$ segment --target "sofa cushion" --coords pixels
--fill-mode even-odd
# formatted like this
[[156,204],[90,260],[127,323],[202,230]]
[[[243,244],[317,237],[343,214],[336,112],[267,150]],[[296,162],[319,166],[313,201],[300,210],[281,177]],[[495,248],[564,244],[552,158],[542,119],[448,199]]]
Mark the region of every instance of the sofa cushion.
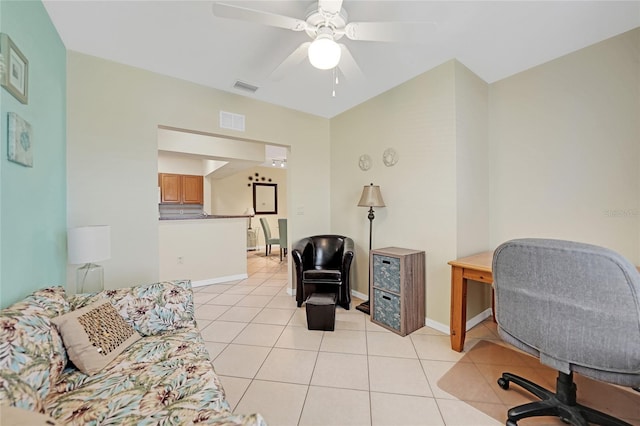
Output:
[[70,308],[65,298],[65,290],[61,287],[52,287],[39,290],[22,300],[0,311],[0,374],[5,376],[12,373],[17,375],[38,394],[40,399],[44,399],[51,388],[56,382],[67,362],[67,356],[61,339],[58,333],[51,324],[51,318],[68,312]]
[[95,303],[68,313],[52,320],[62,336],[69,357],[78,369],[86,374],[95,374],[106,366],[128,347],[142,337],[124,320],[108,300],[102,300]]
[[71,301],[73,310],[102,299],[109,299],[124,319],[139,333],[144,337],[195,325],[193,297],[190,280],[182,280],[180,281],[162,282],[128,288],[123,288],[112,290],[105,290],[96,294],[83,294],[74,296]]
[[341,270],[317,269],[311,269],[303,272],[303,282],[334,282],[339,283],[342,281],[341,276]]
[[16,374],[7,372],[0,372],[0,401],[8,405],[40,413],[44,412],[44,408],[43,403],[37,391],[24,381]]
[[222,386],[214,370],[202,338],[197,328],[193,326],[164,334],[145,337],[133,344],[104,369],[95,375],[89,377],[77,370],[67,369],[45,403],[47,411],[62,424],[83,425],[87,423],[108,424],[191,424],[195,423],[232,425],[239,424],[263,424],[264,420],[258,415],[249,416],[233,415],[226,400]]

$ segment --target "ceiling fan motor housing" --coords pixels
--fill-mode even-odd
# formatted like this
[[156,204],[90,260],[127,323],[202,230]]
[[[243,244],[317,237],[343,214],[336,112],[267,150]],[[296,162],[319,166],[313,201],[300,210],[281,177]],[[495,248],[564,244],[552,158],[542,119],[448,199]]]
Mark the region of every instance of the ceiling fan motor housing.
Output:
[[307,25],[305,31],[313,40],[320,34],[328,34],[329,32],[333,40],[338,40],[344,35],[344,31],[348,18],[347,12],[342,7],[339,12],[334,14],[323,10],[316,5],[318,4],[312,4],[307,11],[306,19]]

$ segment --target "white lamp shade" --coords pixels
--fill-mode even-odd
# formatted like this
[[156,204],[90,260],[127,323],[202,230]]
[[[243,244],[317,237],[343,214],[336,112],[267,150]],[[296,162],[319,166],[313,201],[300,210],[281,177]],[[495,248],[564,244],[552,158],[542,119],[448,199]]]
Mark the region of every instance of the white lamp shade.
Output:
[[84,264],[102,261],[110,258],[110,251],[111,247],[110,238],[110,226],[104,225],[99,226],[90,226],[73,228],[69,229],[67,234],[68,260],[68,264]]
[[330,36],[320,35],[311,43],[308,49],[308,57],[311,64],[316,68],[323,70],[331,69],[337,66],[341,57],[341,48]]

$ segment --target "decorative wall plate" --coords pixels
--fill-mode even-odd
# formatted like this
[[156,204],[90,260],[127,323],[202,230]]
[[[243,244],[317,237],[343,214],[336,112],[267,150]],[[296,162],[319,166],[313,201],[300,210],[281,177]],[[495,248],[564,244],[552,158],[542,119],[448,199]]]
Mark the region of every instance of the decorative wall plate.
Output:
[[372,165],[372,159],[369,155],[365,154],[364,154],[359,157],[359,166],[362,171],[366,171],[370,169]]
[[398,155],[394,148],[389,148],[384,151],[383,156],[383,163],[388,167],[390,167],[394,165],[398,162]]

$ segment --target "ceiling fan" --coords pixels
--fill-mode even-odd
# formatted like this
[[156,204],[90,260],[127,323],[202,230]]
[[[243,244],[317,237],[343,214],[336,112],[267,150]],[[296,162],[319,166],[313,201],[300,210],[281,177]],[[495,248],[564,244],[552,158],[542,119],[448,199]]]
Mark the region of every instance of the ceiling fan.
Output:
[[249,21],[275,27],[287,29],[298,32],[305,31],[313,41],[302,42],[272,73],[270,78],[280,80],[290,68],[308,57],[311,64],[318,69],[326,70],[338,67],[344,76],[349,79],[359,76],[362,72],[346,45],[336,42],[344,36],[351,40],[392,42],[399,41],[419,41],[418,34],[412,30],[412,24],[426,24],[422,22],[349,22],[347,13],[342,6],[343,0],[320,0],[310,5],[305,20],[254,9],[217,2],[213,4],[213,14],[218,17]]

